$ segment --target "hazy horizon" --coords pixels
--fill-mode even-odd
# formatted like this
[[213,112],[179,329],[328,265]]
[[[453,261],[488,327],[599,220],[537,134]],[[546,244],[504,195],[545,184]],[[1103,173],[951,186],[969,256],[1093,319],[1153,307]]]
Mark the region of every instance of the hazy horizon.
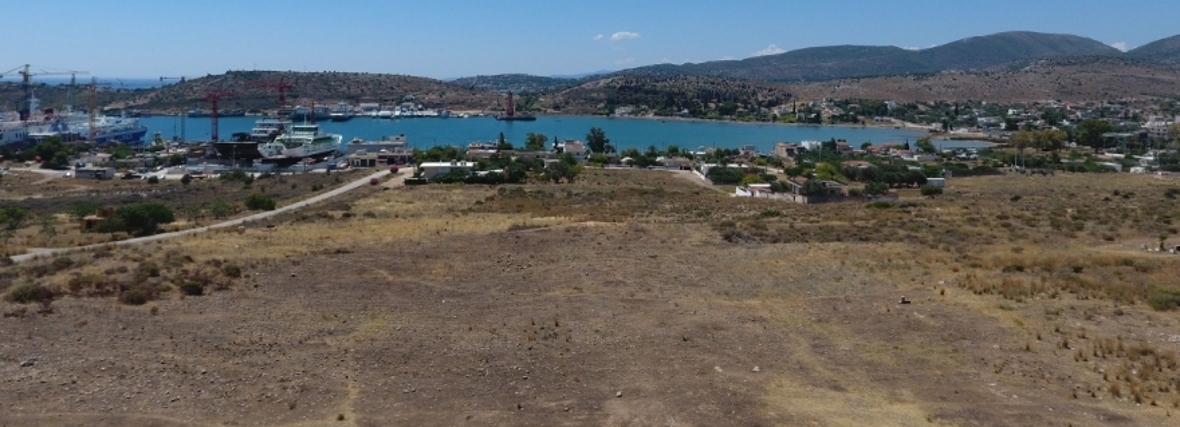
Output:
[[85,70],[102,79],[152,79],[160,76],[197,77],[234,70],[327,71],[403,74],[441,79],[513,73],[547,76],[574,75],[664,63],[680,63],[746,58],[812,47],[848,44],[895,46],[910,49],[923,49],[965,38],[1009,31],[1078,34],[1126,51],[1178,32],[1166,12],[1175,5],[1164,0],[1143,0],[1123,2],[1073,1],[1026,2],[1011,0],[949,5],[937,1],[903,0],[887,3],[854,1],[788,3],[770,0],[754,0],[737,7],[719,7],[710,1],[632,2],[609,0],[590,2],[549,2],[537,0],[491,3],[461,0],[443,3],[361,0],[331,4],[301,0],[289,0],[278,5],[221,0],[156,2],[67,0],[22,4],[23,16],[52,17],[63,25],[47,25],[44,19],[16,19],[0,28],[0,37],[6,40],[30,39],[37,43],[8,43],[5,57],[13,63],[0,64],[0,73],[27,63],[39,71]]

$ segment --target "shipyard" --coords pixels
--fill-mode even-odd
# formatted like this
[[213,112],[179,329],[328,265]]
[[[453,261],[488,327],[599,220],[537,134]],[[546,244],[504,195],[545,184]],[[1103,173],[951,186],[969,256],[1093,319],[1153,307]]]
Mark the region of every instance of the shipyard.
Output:
[[943,5],[756,2],[731,6],[693,0],[673,4],[548,2],[523,4],[346,2],[327,5],[179,1],[99,4],[24,2],[3,28],[12,34],[0,60],[0,388],[0,426],[485,426],[1163,426],[1180,416],[1180,91],[1180,40],[1165,0],[1112,3],[1013,1]]

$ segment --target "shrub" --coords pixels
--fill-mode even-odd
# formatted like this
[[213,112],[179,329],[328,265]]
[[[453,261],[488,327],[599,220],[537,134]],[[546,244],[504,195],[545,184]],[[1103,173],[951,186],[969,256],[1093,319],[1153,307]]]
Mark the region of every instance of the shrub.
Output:
[[54,259],[52,263],[53,270],[57,271],[61,271],[66,270],[74,266],[74,261],[68,257],[62,256]]
[[71,206],[68,211],[71,217],[79,220],[89,215],[95,214],[98,210],[97,205],[87,202],[80,202]]
[[194,282],[185,282],[179,286],[180,291],[186,295],[193,296],[200,296],[204,294],[204,290],[205,288],[202,284]]
[[141,287],[134,287],[120,294],[119,301],[129,305],[142,305],[149,301],[149,293]]
[[923,185],[920,190],[921,194],[924,196],[932,198],[942,194],[943,192],[943,188],[931,185]]
[[147,179],[148,184],[158,184],[160,180],[158,176],[154,175]]
[[783,215],[784,214],[780,211],[772,209],[768,209],[761,212],[760,216],[764,218],[779,217]]
[[1180,291],[1174,290],[1163,290],[1161,289],[1154,292],[1148,299],[1148,304],[1154,309],[1158,311],[1170,311],[1180,308]]
[[182,177],[180,181],[182,185],[187,186],[191,183],[193,178],[192,179],[191,175],[186,173]]
[[222,272],[225,276],[233,278],[239,278],[243,275],[241,269],[238,265],[230,263],[232,264],[225,264],[222,268]]
[[38,284],[30,283],[18,286],[8,293],[5,298],[9,302],[24,304],[36,302],[50,302],[56,297],[56,293],[50,289]]
[[156,233],[160,225],[171,223],[176,219],[170,208],[160,203],[151,202],[121,207],[117,209],[113,215],[100,225],[99,231],[112,233],[122,231],[137,235],[150,235]]
[[142,280],[151,277],[160,277],[160,269],[154,262],[146,261],[138,265],[135,273],[135,277],[140,280]]
[[276,206],[276,201],[270,196],[258,193],[254,193],[249,196],[245,202],[247,209],[269,211],[274,210]]

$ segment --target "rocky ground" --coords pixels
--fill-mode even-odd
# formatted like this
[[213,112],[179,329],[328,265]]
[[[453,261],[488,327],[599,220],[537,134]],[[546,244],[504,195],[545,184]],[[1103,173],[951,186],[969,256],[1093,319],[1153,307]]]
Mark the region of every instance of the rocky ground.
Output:
[[[637,183],[658,172],[593,171],[583,184],[530,186],[520,194],[476,187],[412,188],[374,192],[352,203],[278,221],[276,229],[213,236],[240,249],[219,257],[241,260],[243,276],[227,289],[183,298],[175,292],[141,306],[122,305],[114,298],[64,296],[39,315],[36,306],[0,302],[0,385],[0,425],[629,425],[1011,425],[1167,425],[1177,412],[1176,391],[1147,390],[1150,401],[1134,402],[1134,379],[1116,396],[1103,378],[1104,361],[1077,361],[1076,356],[1103,338],[1151,343],[1162,373],[1175,346],[1165,339],[1180,323],[1175,313],[1068,293],[1014,300],[970,288],[968,273],[991,269],[920,244],[875,237],[866,242],[808,238],[777,244],[726,241],[711,221],[690,220],[702,204],[722,216],[764,212],[768,205],[729,198],[679,177],[655,179],[665,191],[637,190],[613,178],[618,173]],[[309,236],[306,252],[259,257],[267,248],[248,246],[266,233]],[[150,246],[93,262],[133,262],[195,245],[195,239]],[[399,222],[434,227],[422,214],[446,221],[450,228],[400,232],[384,244],[366,240]],[[340,246],[308,231],[325,223],[356,236],[356,245]],[[637,216],[619,221],[588,220],[580,200],[599,206],[613,218],[628,210]],[[515,208],[515,226],[478,229],[462,221],[487,221]],[[905,216],[946,211],[955,201],[924,202]],[[810,227],[804,207],[782,207],[785,218],[798,215],[795,227]],[[194,262],[164,269],[191,270],[206,262],[206,252],[193,251]],[[443,200],[466,209],[440,209],[429,200]],[[640,216],[641,205],[667,214]],[[547,209],[571,212],[558,220]],[[828,214],[850,207],[819,207]],[[983,181],[966,191],[987,191]],[[1040,257],[1031,247],[1024,258]]]

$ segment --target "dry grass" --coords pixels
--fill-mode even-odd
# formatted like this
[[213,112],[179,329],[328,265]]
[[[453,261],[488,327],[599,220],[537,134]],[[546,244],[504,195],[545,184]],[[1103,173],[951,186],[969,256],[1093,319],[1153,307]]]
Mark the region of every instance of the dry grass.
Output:
[[[0,324],[0,334],[56,336],[62,347],[46,346],[47,358],[84,351],[123,359],[111,369],[128,376],[129,408],[162,415],[153,397],[163,392],[150,378],[181,378],[173,393],[193,396],[188,379],[243,404],[213,408],[197,398],[176,403],[167,414],[216,422],[345,418],[358,424],[597,424],[930,425],[1166,424],[1180,399],[1176,349],[1168,340],[1180,326],[1174,312],[1157,311],[1147,304],[1153,289],[1178,290],[1176,257],[1138,250],[1174,205],[1159,192],[1168,185],[1149,177],[1062,175],[1049,178],[1001,177],[954,179],[944,198],[929,200],[906,194],[902,203],[881,210],[857,204],[807,206],[733,198],[667,172],[590,170],[576,185],[428,186],[388,190],[367,188],[313,208],[233,230],[71,256],[71,262],[47,260],[0,272],[0,289],[30,281],[62,292],[53,312]],[[116,331],[119,323],[144,328],[143,341],[96,346],[80,332]],[[121,305],[113,297],[128,284],[153,285],[158,311]],[[99,410],[91,400],[49,399],[49,411],[81,414]],[[25,407],[40,389],[22,382],[0,400],[5,407]],[[95,364],[59,362],[47,375],[89,375]],[[204,385],[188,366],[211,365],[227,381]],[[133,373],[162,351],[175,361],[148,376]],[[210,284],[203,297],[184,296],[177,286],[202,279]],[[38,415],[20,411],[11,424],[38,425]],[[1082,224],[1081,231],[1055,229],[1054,217]],[[1136,195],[1103,202],[1116,188]],[[1120,236],[1112,241],[1090,232],[1095,228]],[[184,343],[170,339],[173,330],[187,333]],[[16,340],[18,350],[41,344]],[[5,346],[0,359],[17,357]],[[7,305],[14,317],[25,306]],[[20,371],[8,362],[0,373]]]

